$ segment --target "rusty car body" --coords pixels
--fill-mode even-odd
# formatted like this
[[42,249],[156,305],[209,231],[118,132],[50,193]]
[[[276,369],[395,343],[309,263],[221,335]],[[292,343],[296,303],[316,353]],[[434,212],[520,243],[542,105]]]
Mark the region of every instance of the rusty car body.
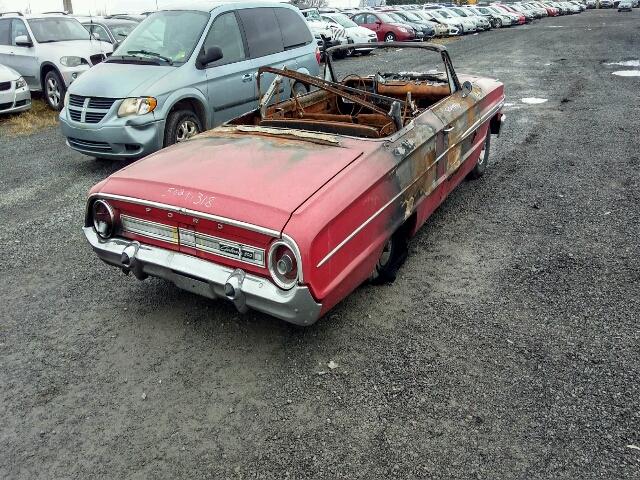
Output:
[[[142,279],[150,275],[173,281],[177,286],[210,298],[227,298],[241,311],[252,308],[302,326],[312,324],[369,278],[378,283],[392,281],[407,252],[407,242],[462,179],[480,176],[486,166],[491,134],[499,134],[504,100],[503,84],[492,79],[456,74],[445,46],[429,44],[369,43],[368,48],[416,48],[419,53],[435,55],[444,68],[425,72],[381,73],[369,76],[350,75],[337,82],[329,54],[323,78],[267,67],[260,68],[260,76],[271,82],[262,97],[259,108],[181,144],[162,150],[119,171],[95,186],[88,196],[84,233],[100,259]],[[303,91],[295,85],[305,84],[310,92],[278,100],[282,82],[290,82],[293,93]]]

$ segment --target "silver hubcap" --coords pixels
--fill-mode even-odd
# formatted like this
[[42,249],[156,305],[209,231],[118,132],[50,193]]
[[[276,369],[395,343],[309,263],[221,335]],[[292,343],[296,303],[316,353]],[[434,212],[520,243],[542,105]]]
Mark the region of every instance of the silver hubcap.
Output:
[[60,89],[57,80],[53,77],[49,77],[47,81],[47,95],[50,102],[53,106],[58,106],[60,102],[61,98]]
[[185,120],[178,126],[177,131],[176,138],[176,142],[181,142],[186,140],[194,136],[199,133],[197,124],[191,120]]

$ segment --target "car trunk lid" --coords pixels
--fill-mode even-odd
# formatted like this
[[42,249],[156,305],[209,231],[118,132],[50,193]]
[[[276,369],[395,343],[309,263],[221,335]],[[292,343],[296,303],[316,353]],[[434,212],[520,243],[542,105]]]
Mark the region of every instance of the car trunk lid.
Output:
[[102,190],[108,193],[141,199],[236,220],[281,232],[293,212],[328,181],[362,154],[360,150],[308,139],[259,134],[233,134],[213,131],[150,156],[112,175]]

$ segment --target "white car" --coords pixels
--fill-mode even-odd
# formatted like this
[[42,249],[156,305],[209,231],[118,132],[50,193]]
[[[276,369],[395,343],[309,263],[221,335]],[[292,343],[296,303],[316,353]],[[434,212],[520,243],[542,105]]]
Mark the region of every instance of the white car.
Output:
[[51,14],[23,15],[19,13],[5,13],[0,16],[0,63],[12,68],[22,75],[32,91],[44,91],[44,96],[50,107],[61,111],[67,88],[75,79],[94,65],[103,61],[113,50],[111,44],[94,39],[78,20],[63,14]]
[[322,38],[325,48],[347,44],[347,39],[344,28],[337,26],[326,21],[321,17],[317,8],[302,9],[301,11],[313,35],[317,38]]
[[422,17],[428,20],[431,20],[436,22],[447,26],[449,30],[448,34],[451,36],[461,35],[464,33],[463,30],[462,22],[458,22],[459,18],[455,19],[448,15],[444,16],[439,14],[437,10],[424,10],[419,12]]
[[[344,29],[347,40],[348,43],[359,44],[377,42],[377,35],[371,30],[358,25],[345,15],[340,13],[325,13],[321,15],[324,20],[330,24],[336,25]],[[368,54],[374,49],[372,48],[359,48],[357,49],[351,49],[347,50],[347,55],[352,55],[353,53]]]
[[15,113],[25,111],[31,108],[31,97],[29,88],[23,77],[16,71],[6,66],[0,65],[0,114],[11,113]]

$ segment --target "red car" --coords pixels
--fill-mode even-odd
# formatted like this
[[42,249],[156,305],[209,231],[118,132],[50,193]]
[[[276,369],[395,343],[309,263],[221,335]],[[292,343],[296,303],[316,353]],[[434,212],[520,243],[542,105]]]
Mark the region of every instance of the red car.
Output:
[[[444,46],[426,44],[368,43],[366,48],[415,48],[431,56],[428,72],[377,73],[373,76],[350,75],[337,82],[328,54],[324,79],[289,70],[261,67],[259,78],[268,73],[274,80],[261,98],[259,108],[214,129],[156,153],[121,170],[94,186],[88,198],[84,234],[101,260],[141,279],[154,275],[174,282],[179,287],[208,297],[228,299],[242,312],[252,308],[302,326],[312,324],[366,280],[376,283],[392,282],[408,251],[406,244],[460,181],[481,176],[488,162],[491,134],[499,133],[504,99],[503,85],[495,80],[456,73]],[[282,82],[302,83],[311,93],[301,94],[301,88],[292,88],[295,97],[275,102]],[[358,48],[359,43],[329,49]],[[442,66],[433,70],[434,61]]]
[[503,4],[493,3],[491,6],[505,11],[518,16],[518,25],[522,25],[526,23],[526,17],[521,13]]
[[375,32],[379,41],[391,42],[394,41],[412,41],[417,37],[412,27],[403,23],[399,23],[386,13],[382,12],[361,12],[353,15],[351,19],[358,25],[369,29]]

